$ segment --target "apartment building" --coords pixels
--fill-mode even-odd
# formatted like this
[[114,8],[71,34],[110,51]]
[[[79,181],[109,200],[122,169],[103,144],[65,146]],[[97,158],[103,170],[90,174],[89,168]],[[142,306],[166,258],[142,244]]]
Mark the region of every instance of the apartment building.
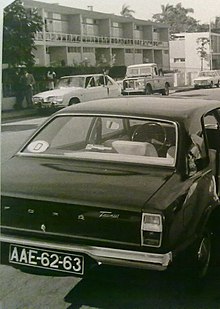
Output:
[[36,34],[35,39],[35,44],[37,49],[33,51],[35,58],[35,64],[39,66],[62,65],[73,66],[82,63],[93,66],[96,65],[102,66],[109,65],[126,65],[150,62],[156,62],[158,66],[166,70],[170,68],[169,47],[169,34],[168,25],[160,24],[149,21],[98,12],[91,10],[84,10],[70,7],[66,7],[56,4],[51,4],[29,0],[23,0],[24,6],[29,9],[37,8],[38,12],[42,17],[44,22],[43,31]]
[[[185,33],[178,33],[173,35],[173,39],[170,43],[170,68],[176,70],[184,72],[197,72],[203,69],[220,69],[220,33],[215,33],[213,28],[212,32]],[[207,39],[208,43],[204,45],[207,56],[202,60],[198,52],[198,49],[201,45],[203,39]]]

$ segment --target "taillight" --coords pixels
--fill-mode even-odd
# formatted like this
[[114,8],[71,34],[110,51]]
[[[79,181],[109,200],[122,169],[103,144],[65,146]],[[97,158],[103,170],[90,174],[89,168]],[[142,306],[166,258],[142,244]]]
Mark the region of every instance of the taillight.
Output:
[[159,214],[143,213],[142,215],[141,234],[141,245],[144,246],[159,247],[161,246],[162,236],[162,216]]

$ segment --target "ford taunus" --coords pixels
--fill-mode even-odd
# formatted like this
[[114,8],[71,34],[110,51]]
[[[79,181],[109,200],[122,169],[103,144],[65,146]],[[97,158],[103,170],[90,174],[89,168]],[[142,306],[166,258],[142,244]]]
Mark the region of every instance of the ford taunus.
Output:
[[220,102],[170,98],[134,97],[101,100],[80,104],[66,108],[52,115],[46,121],[21,148],[18,152],[2,166],[2,187],[1,240],[2,263],[31,272],[47,272],[52,274],[83,275],[89,271],[91,267],[102,264],[158,270],[175,269],[175,265],[189,266],[191,273],[199,277],[205,276],[210,265],[212,235],[218,225],[214,223],[219,214],[220,172]]
[[61,78],[57,84],[55,89],[39,93],[33,96],[33,103],[37,108],[41,110],[46,109],[60,109],[64,107],[82,102],[104,98],[113,97],[117,97],[121,95],[121,88],[112,78],[107,75],[103,74],[91,74],[89,75],[85,75],[65,76]]

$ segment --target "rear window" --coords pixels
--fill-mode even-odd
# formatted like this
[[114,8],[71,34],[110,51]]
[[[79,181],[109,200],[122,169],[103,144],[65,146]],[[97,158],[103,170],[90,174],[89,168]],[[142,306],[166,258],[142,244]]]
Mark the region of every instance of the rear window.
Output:
[[84,116],[80,115],[63,116],[61,115],[54,118],[39,131],[22,150],[21,153],[28,155],[48,156],[49,155],[62,156],[73,159],[124,162],[128,163],[166,165],[172,166],[175,164],[177,139],[177,131],[174,123],[149,119],[126,117],[91,115]]

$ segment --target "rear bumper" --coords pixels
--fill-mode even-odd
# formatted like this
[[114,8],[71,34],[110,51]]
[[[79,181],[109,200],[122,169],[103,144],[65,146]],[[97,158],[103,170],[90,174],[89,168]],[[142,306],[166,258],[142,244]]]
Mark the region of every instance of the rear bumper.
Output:
[[165,270],[172,261],[172,251],[164,254],[158,254],[145,252],[116,249],[102,247],[79,245],[69,244],[50,242],[46,242],[35,240],[28,240],[23,238],[1,235],[0,240],[1,243],[22,245],[25,246],[29,246],[42,249],[59,250],[66,252],[71,252],[83,254],[89,256],[99,264],[113,265],[118,266],[123,266],[137,268],[149,269],[156,270],[160,271]]

